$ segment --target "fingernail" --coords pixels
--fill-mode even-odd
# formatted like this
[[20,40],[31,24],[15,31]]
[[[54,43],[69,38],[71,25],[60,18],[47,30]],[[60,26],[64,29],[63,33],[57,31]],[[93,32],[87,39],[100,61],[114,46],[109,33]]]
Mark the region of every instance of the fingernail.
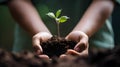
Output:
[[78,47],[76,48],[74,49],[79,52],[80,49]]

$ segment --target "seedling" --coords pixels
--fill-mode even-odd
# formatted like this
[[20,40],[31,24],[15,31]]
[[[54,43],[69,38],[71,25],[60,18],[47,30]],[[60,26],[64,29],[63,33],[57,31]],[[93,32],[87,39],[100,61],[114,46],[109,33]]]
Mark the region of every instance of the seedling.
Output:
[[62,10],[59,9],[55,14],[52,12],[48,12],[47,14],[49,17],[54,19],[57,25],[57,34],[60,38],[60,26],[59,28],[60,23],[64,23],[65,22],[70,18],[66,16],[60,16],[60,15],[62,11]]

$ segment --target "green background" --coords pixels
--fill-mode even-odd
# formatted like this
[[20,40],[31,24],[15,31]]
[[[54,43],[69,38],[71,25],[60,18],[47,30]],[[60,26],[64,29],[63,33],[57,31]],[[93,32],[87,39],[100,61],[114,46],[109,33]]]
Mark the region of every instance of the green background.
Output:
[[0,48],[5,48],[3,49],[11,50],[12,48],[12,47],[14,36],[13,37],[14,33],[13,34],[14,29],[15,21],[13,20],[7,7],[8,6],[1,5],[0,8]]

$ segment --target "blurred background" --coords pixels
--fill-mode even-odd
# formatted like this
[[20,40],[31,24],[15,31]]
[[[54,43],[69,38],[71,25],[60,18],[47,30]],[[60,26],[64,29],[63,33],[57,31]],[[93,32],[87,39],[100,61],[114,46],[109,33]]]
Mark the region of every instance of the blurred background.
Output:
[[[3,48],[7,50],[11,50],[12,48],[14,36],[13,37],[14,33],[14,28],[15,22],[11,16],[9,11],[7,7],[8,6],[2,5],[0,5],[0,48]],[[113,17],[113,21],[112,19],[113,23],[112,21],[115,36],[115,44],[118,45],[119,44],[120,46],[120,5],[117,5],[114,10],[113,15],[112,13]]]
[[120,5],[117,5],[115,6],[112,16],[113,14],[112,23],[114,31],[115,36],[114,40],[115,38],[115,45],[120,45]]
[[14,33],[14,26],[15,22],[12,18],[8,9],[7,6],[3,5],[0,5],[0,48],[5,48],[3,49],[11,50],[12,48],[13,41],[14,35],[13,37]]

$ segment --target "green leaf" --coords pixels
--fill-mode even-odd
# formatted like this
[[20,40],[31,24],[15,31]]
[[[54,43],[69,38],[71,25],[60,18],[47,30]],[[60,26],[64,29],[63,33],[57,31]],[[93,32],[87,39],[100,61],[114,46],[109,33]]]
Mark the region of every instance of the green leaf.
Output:
[[55,16],[53,12],[51,12],[47,13],[48,16],[55,19]]
[[57,19],[60,15],[62,10],[59,9],[56,13],[56,14]]
[[65,16],[61,16],[58,21],[59,23],[63,23],[67,21],[69,18],[70,17]]

